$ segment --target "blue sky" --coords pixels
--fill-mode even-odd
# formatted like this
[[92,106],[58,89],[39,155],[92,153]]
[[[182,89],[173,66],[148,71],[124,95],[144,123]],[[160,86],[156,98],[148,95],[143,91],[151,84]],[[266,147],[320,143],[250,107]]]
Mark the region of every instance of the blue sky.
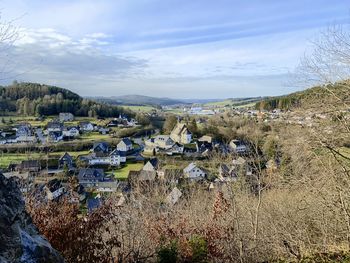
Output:
[[11,72],[2,76],[4,82],[10,82],[15,78],[20,81],[31,81],[56,85],[70,89],[84,96],[113,96],[129,94],[138,94],[161,97],[188,98],[221,98],[284,94],[302,88],[293,86],[290,74],[298,63],[300,58],[310,47],[309,40],[314,38],[322,28],[334,24],[347,24],[350,20],[350,4],[348,0],[295,0],[291,1],[269,0],[252,0],[248,1],[226,0],[114,0],[76,0],[0,0],[3,21],[15,19],[14,24],[20,28],[21,35],[14,47],[7,51],[12,58]]

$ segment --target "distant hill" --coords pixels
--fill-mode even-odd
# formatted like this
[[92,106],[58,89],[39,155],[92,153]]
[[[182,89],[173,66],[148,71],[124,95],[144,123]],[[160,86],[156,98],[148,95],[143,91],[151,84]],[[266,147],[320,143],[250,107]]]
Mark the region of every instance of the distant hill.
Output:
[[350,81],[344,81],[332,85],[330,84],[326,86],[319,86],[311,88],[301,91],[282,96],[274,97],[269,98],[256,103],[255,108],[258,109],[272,110],[277,108],[284,110],[300,108],[304,109],[317,108],[321,108],[327,105],[340,106],[345,104],[340,102],[350,103]]
[[254,106],[256,102],[258,102],[267,98],[268,97],[249,97],[247,98],[231,98],[219,101],[210,102],[205,104],[204,106],[219,107],[227,107],[225,106],[232,107],[241,107],[245,106],[246,107],[250,106]]
[[122,96],[117,96],[108,98],[102,97],[93,98],[97,101],[99,101],[111,104],[122,105],[134,105],[139,106],[148,105],[165,106],[170,105],[183,104],[184,102],[183,101],[169,98],[162,98],[154,97],[139,95],[126,95]]
[[4,86],[0,87],[0,111],[1,115],[12,115],[14,114],[32,116],[51,115],[56,115],[62,112],[70,112],[78,116],[100,116],[102,117],[117,116],[121,113],[128,112],[131,116],[133,113],[120,107],[107,105],[102,103],[95,102],[90,100],[84,99],[77,94],[69,90],[54,86],[44,84],[24,82],[20,83],[15,82],[8,86]]

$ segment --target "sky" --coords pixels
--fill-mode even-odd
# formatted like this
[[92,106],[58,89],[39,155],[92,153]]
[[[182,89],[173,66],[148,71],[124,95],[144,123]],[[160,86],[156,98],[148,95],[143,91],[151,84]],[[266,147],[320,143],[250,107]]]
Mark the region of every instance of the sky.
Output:
[[5,23],[9,21],[17,28],[19,35],[13,45],[0,48],[0,60],[1,84],[7,84],[15,80],[49,84],[69,89],[83,96],[114,96],[135,94],[159,97],[209,99],[279,95],[288,93],[303,88],[293,84],[292,72],[305,52],[311,48],[310,41],[317,36],[322,29],[333,24],[348,24],[350,20],[350,0],[295,0],[291,1],[269,0],[108,0],[0,0],[1,16],[0,22]]

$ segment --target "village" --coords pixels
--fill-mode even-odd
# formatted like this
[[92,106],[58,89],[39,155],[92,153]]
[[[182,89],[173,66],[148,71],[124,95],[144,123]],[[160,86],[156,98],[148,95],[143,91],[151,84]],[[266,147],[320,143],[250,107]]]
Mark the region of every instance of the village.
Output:
[[[68,195],[77,200],[86,211],[90,212],[101,204],[104,198],[111,193],[117,193],[124,197],[136,189],[150,189],[154,185],[164,184],[169,186],[169,202],[175,204],[182,194],[181,190],[194,184],[202,186],[209,191],[220,189],[242,177],[246,180],[256,175],[256,163],[259,153],[255,152],[250,141],[240,138],[235,138],[225,141],[215,138],[210,134],[203,134],[199,137],[191,131],[181,115],[177,115],[176,122],[169,133],[162,132],[162,128],[150,127],[132,118],[121,114],[115,118],[102,119],[94,118],[79,118],[70,113],[61,113],[57,116],[44,120],[40,118],[26,122],[3,121],[3,125],[0,133],[1,167],[3,174],[7,177],[17,177],[21,181],[23,193],[39,189],[45,200],[54,200]],[[298,125],[302,127],[311,127],[317,125],[318,120],[329,118],[326,114],[304,114],[276,109],[270,111],[247,108],[230,108],[229,115],[239,120],[249,120],[266,125],[270,123],[283,123],[283,125]],[[228,115],[227,110],[192,108],[186,112],[187,116],[192,116],[197,125],[206,125],[210,118],[223,118],[224,114]],[[156,111],[149,113],[143,113],[143,118],[151,118],[164,121],[168,115]],[[263,169],[275,169],[278,165],[279,159],[266,161]],[[214,161],[219,155],[222,161]]]
[[[218,141],[206,134],[196,139],[185,124],[179,119],[170,134],[162,134],[156,128],[144,136],[115,137],[115,130],[128,130],[141,126],[135,119],[120,115],[119,117],[105,120],[101,126],[92,121],[79,121],[70,113],[61,113],[56,117],[46,122],[45,126],[35,125],[45,123],[41,120],[34,122],[13,123],[1,132],[0,146],[2,151],[2,172],[7,177],[18,177],[21,183],[23,192],[38,190],[45,200],[54,200],[67,195],[78,201],[90,212],[102,202],[103,198],[113,192],[126,195],[136,187],[148,187],[153,184],[167,184],[171,186],[170,193],[179,197],[181,193],[179,185],[190,184],[201,184],[209,190],[227,183],[235,181],[239,174],[251,175],[253,169],[249,155],[249,142],[238,139],[225,143]],[[231,160],[227,163],[214,163],[214,167],[208,167],[208,161],[215,154],[230,156]],[[76,142],[83,145],[83,149],[73,150]],[[61,147],[58,151],[53,151],[53,147]],[[82,143],[81,138],[90,138]],[[6,163],[7,156],[13,156]],[[177,198],[170,198],[174,204]]]

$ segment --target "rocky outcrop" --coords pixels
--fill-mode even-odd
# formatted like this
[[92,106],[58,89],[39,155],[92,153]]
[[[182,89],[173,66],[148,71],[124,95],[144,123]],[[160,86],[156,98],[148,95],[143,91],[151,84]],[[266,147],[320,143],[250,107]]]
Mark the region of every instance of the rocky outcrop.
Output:
[[6,179],[0,172],[0,263],[20,263],[24,262],[29,263],[60,263],[64,261],[61,255],[55,250],[51,246],[47,240],[39,234],[30,217],[25,210],[25,204],[21,193],[14,179]]

